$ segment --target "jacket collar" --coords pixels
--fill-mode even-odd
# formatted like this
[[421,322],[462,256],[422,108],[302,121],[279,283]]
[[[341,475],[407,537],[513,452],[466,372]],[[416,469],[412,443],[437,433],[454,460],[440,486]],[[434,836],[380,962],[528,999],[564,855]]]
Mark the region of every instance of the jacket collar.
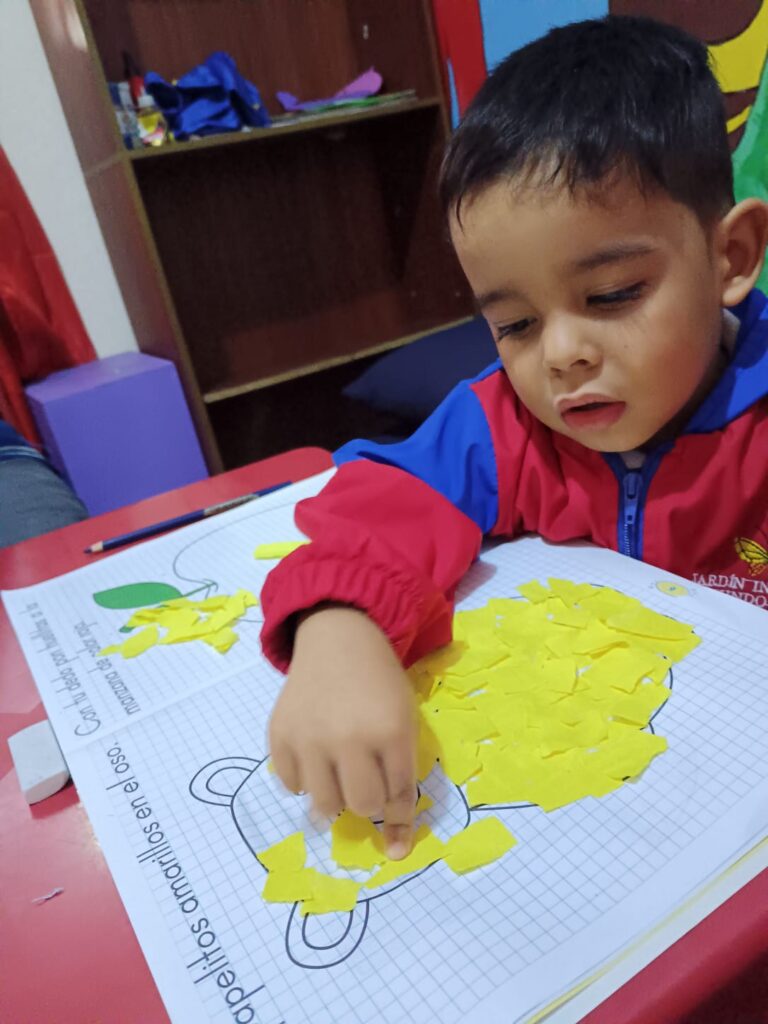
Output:
[[731,360],[714,388],[696,411],[683,433],[692,434],[705,433],[722,428],[745,412],[749,407],[768,394],[768,300],[764,294],[754,288],[744,301],[731,310],[740,322],[740,326]]

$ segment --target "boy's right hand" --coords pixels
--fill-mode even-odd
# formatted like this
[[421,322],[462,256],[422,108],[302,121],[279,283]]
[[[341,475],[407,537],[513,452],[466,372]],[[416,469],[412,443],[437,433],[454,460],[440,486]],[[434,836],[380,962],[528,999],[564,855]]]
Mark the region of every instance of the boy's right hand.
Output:
[[416,793],[416,712],[412,686],[383,631],[364,613],[349,606],[324,606],[308,614],[297,627],[291,668],[271,718],[269,739],[272,759],[278,776],[291,791],[309,793],[317,811],[332,817],[346,807],[361,816],[383,816],[385,848],[389,857],[399,860],[411,850]]

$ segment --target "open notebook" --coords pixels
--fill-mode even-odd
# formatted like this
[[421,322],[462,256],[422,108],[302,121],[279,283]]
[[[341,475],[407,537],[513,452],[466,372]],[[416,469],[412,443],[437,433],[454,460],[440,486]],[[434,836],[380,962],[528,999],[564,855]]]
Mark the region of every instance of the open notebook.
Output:
[[[361,899],[353,912],[301,918],[293,907],[263,902],[264,871],[253,854],[290,828],[313,829],[299,801],[282,793],[268,767],[265,732],[281,678],[259,656],[260,608],[249,608],[235,627],[239,640],[224,654],[201,642],[157,646],[130,660],[98,653],[121,639],[126,595],[105,599],[104,593],[139,584],[156,585],[133,594],[147,605],[175,593],[202,598],[244,589],[258,594],[271,563],[253,560],[259,543],[300,539],[291,515],[295,500],[320,489],[327,474],[41,585],[2,594],[79,791],[172,1020],[270,1024],[391,1022],[524,1021],[555,1007],[557,1021],[577,1020],[589,1004],[567,999],[602,972],[605,996],[605,968],[628,953],[768,835],[768,656],[765,612],[610,552],[581,546],[554,547],[532,537],[487,548],[460,587],[459,607],[478,608],[491,597],[513,596],[517,584],[553,576],[616,588],[662,613],[692,624],[703,642],[674,669],[673,694],[654,723],[670,746],[637,780],[600,799],[588,798],[548,814],[533,805],[494,810],[519,840],[501,860],[463,877],[438,863],[380,894]],[[463,799],[445,779],[433,785],[431,820],[436,831],[450,823]]]

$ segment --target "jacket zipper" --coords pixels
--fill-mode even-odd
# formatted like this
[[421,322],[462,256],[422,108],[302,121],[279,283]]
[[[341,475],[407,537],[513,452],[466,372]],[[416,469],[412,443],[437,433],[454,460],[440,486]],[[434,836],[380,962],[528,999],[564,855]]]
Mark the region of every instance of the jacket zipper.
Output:
[[622,542],[620,546],[620,552],[634,558],[638,558],[638,542],[639,508],[642,480],[642,473],[637,470],[628,470],[623,477],[622,484],[621,534]]
[[642,511],[650,483],[663,457],[673,447],[672,443],[665,443],[650,453],[640,469],[628,469],[620,456],[614,453],[605,453],[604,457],[613,471],[619,484],[619,508],[617,538],[617,549],[620,553],[641,560],[642,539],[641,534]]

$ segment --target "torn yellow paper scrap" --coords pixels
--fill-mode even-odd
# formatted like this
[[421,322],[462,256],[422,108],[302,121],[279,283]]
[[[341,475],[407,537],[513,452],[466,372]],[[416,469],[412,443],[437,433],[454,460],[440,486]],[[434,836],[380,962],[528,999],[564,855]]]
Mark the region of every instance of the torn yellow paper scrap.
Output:
[[566,605],[559,609],[553,611],[551,620],[554,624],[574,628],[582,629],[586,627],[591,620],[590,614],[586,611],[580,608]]
[[466,829],[446,841],[443,859],[450,869],[459,875],[488,864],[498,859],[516,845],[517,840],[507,828],[498,818],[488,817],[471,823]]
[[305,838],[303,832],[297,831],[263,851],[258,851],[256,855],[261,864],[269,871],[277,870],[282,872],[297,871],[305,866],[306,854]]
[[364,883],[364,887],[368,889],[378,888],[410,873],[424,869],[441,858],[444,848],[444,844],[432,831],[427,824],[422,824],[415,833],[413,850],[402,860],[387,860],[372,877]]
[[457,692],[450,688],[446,682],[437,685],[423,703],[423,711],[433,713],[446,710],[461,711],[467,709],[467,704],[464,700],[464,694]]
[[447,777],[458,786],[462,785],[479,771],[482,766],[478,756],[478,744],[474,742],[459,741],[446,744],[441,750],[439,762]]
[[348,810],[344,810],[335,820],[331,827],[331,856],[340,868],[371,870],[388,860],[383,849],[382,835],[370,819],[359,816]]
[[610,726],[609,737],[592,753],[586,755],[590,769],[599,774],[622,780],[635,777],[640,774],[656,756],[667,749],[667,740],[663,737],[614,722]]
[[516,587],[517,591],[532,604],[538,604],[550,598],[551,592],[539,582],[534,580],[526,584],[523,584]]
[[262,891],[262,896],[265,901],[292,903],[312,898],[314,874],[311,869],[302,868],[292,871],[277,870],[269,872]]
[[312,875],[312,895],[310,899],[303,900],[300,906],[300,914],[303,918],[308,914],[320,914],[334,912],[353,911],[362,884],[351,879],[343,879],[321,873],[311,869],[307,869]]
[[588,687],[601,689],[608,686],[627,692],[634,691],[642,678],[648,676],[658,668],[659,657],[652,652],[636,647],[618,647],[609,650],[589,667],[581,678]]
[[643,648],[666,658],[672,663],[679,663],[700,644],[701,640],[696,634],[692,633],[687,637],[679,640],[660,638],[655,638],[637,635],[624,634],[634,646]]
[[220,653],[227,653],[238,640],[238,635],[228,626],[212,634],[203,637],[203,641],[208,645],[212,647]]
[[205,622],[201,622],[199,613],[195,609],[189,608],[182,609],[164,609],[158,623],[167,631],[160,642],[164,644],[171,644],[183,642],[205,633],[207,628]]
[[640,684],[634,693],[624,696],[618,696],[612,700],[610,707],[610,716],[617,720],[623,720],[640,728],[645,727],[653,714],[671,695],[671,689],[659,683]]
[[227,595],[215,595],[194,603],[198,610],[210,613],[221,609],[225,606],[228,599]]
[[508,655],[507,651],[499,648],[499,644],[494,646],[476,646],[462,653],[461,657],[444,669],[443,674],[446,678],[450,676],[465,676],[473,674],[481,670],[489,669],[506,659]]
[[690,637],[692,630],[690,626],[655,612],[650,609],[641,606],[630,611],[613,615],[607,621],[607,625],[615,630],[654,638],[676,640],[684,640]]
[[612,615],[624,612],[640,606],[640,602],[609,587],[594,588],[591,594],[580,599],[580,607],[599,620],[604,621]]
[[[439,710],[434,712],[426,711],[429,725],[437,739],[443,753],[448,745],[458,745],[462,742],[477,742],[497,735],[497,728],[491,719],[469,705],[465,710]],[[428,705],[422,705],[422,714],[424,710]]]
[[134,628],[138,626],[157,622],[162,620],[163,616],[167,614],[167,609],[162,606],[139,609],[134,612],[126,624],[126,628]]
[[127,659],[135,657],[144,652],[157,643],[159,638],[159,632],[156,626],[148,626],[127,638],[121,646],[121,650],[123,657]]
[[254,558],[261,560],[274,560],[283,558],[299,548],[309,543],[308,541],[287,541],[285,542],[275,542],[258,545],[254,552]]
[[453,630],[454,640],[461,641],[472,638],[475,644],[480,644],[484,636],[493,637],[497,623],[497,617],[493,609],[486,605],[479,609],[459,612],[454,617]]
[[436,676],[442,675],[444,671],[459,660],[467,649],[467,644],[461,641],[454,641],[424,657],[417,663],[419,668]]
[[626,644],[626,637],[598,621],[593,621],[585,630],[575,631],[575,639],[572,650],[577,654],[583,654],[598,655],[614,647]]
[[422,791],[417,801],[414,812],[414,817],[418,817],[422,813],[431,808],[434,804],[434,800],[426,793]]

